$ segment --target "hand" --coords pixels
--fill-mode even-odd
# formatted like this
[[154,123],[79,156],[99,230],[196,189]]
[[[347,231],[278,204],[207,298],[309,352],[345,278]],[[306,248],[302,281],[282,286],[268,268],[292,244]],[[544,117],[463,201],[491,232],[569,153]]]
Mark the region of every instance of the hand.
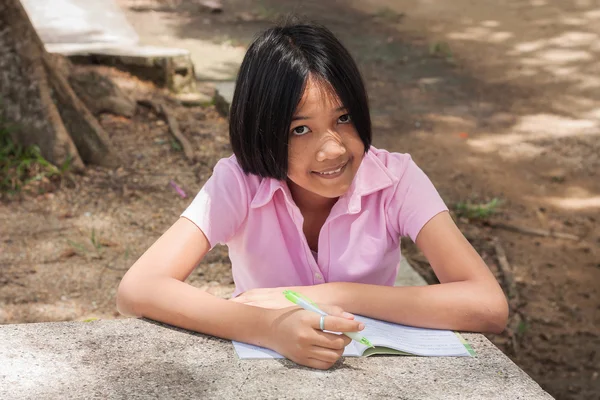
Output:
[[[269,347],[291,360],[299,364],[318,369],[329,369],[342,356],[344,349],[351,341],[349,337],[319,330],[320,316],[319,314],[301,309],[297,307],[289,307],[284,309],[272,310],[273,320],[271,327],[271,334],[267,343]],[[335,306],[319,306],[329,314],[324,320],[324,327],[326,331],[341,332],[356,332],[364,329],[364,324],[354,320],[354,316]]]
[[[287,289],[296,289],[294,288],[278,287],[280,288],[264,288],[252,289],[243,293],[236,297],[229,300],[236,302],[263,308],[276,309],[280,309],[289,307],[293,304],[283,295],[283,291]],[[299,290],[304,293],[305,292],[304,287]]]

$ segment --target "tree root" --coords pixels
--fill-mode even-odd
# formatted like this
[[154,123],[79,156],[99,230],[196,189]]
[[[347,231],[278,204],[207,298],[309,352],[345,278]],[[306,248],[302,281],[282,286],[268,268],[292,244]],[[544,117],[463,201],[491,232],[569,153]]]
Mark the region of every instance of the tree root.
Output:
[[141,99],[137,102],[144,106],[149,107],[158,115],[162,116],[166,121],[169,127],[169,131],[182,147],[186,159],[193,162],[197,160],[191,142],[184,136],[179,127],[177,120],[168,106],[162,102],[155,101],[150,99]]
[[499,238],[493,236],[492,241],[497,258],[499,271],[502,276],[502,279],[506,288],[510,312],[509,320],[506,328],[507,334],[509,338],[513,353],[517,354],[520,348],[520,340],[527,327],[526,316],[520,310],[521,305],[518,291],[516,286],[512,267],[507,258],[506,253],[500,242]]
[[566,233],[527,227],[519,226],[508,224],[501,222],[494,222],[489,225],[494,228],[498,228],[520,233],[536,236],[547,237],[552,237],[562,239],[577,241],[581,240],[581,238],[575,235]]

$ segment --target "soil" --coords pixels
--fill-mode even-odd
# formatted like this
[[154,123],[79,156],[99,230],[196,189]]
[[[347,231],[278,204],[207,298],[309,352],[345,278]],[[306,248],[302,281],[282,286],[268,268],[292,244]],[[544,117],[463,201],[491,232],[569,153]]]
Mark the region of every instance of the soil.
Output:
[[[556,399],[598,399],[600,363],[600,227],[600,78],[600,6],[592,1],[526,1],[456,0],[451,2],[371,0],[365,1],[226,1],[224,13],[214,14],[178,1],[119,0],[138,19],[157,14],[174,22],[179,36],[223,39],[224,35],[238,46],[248,45],[254,34],[283,12],[295,11],[329,26],[352,51],[365,77],[372,108],[375,147],[410,153],[430,177],[450,207],[466,202],[480,203],[500,198],[499,210],[486,220],[456,216],[459,226],[483,256],[511,298],[511,322],[504,334],[487,336]],[[209,175],[217,159],[230,154],[226,122],[213,107],[184,107],[171,101],[170,106],[198,157],[196,162],[187,161],[162,118],[141,104],[131,119],[104,114],[98,118],[126,159],[124,166],[115,170],[90,167],[84,175],[69,175],[57,184],[33,185],[16,197],[0,202],[0,323],[12,323],[117,318],[114,293],[124,272],[161,233],[176,220]],[[234,291],[226,249],[218,247],[207,256],[189,278],[189,283],[226,298]],[[104,68],[103,73],[110,75],[135,99],[162,98],[165,93],[122,72]],[[410,243],[404,243],[404,253],[431,283],[436,280],[423,257]],[[578,240],[516,232],[506,227],[519,227],[575,235]],[[200,89],[210,94],[211,84],[203,81]]]

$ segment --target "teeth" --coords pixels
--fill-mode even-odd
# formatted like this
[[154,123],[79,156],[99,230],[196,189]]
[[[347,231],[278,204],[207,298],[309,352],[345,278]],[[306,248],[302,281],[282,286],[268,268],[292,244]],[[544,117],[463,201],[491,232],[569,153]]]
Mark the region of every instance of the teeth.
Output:
[[340,172],[343,167],[343,166],[337,169],[337,170],[326,172],[319,172],[319,174],[326,175],[330,175],[335,174]]

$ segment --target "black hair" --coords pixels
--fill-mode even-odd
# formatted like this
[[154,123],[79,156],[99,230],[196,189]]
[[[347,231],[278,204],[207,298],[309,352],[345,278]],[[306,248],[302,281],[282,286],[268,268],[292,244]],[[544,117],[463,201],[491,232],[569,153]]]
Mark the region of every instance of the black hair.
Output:
[[341,102],[348,111],[367,152],[371,144],[371,123],[367,96],[360,73],[350,54],[329,29],[315,24],[290,24],[270,28],[258,36],[249,48],[240,67],[230,111],[230,140],[233,151],[244,172],[280,180],[287,179],[289,130],[293,115],[302,97],[309,75],[333,88]]

